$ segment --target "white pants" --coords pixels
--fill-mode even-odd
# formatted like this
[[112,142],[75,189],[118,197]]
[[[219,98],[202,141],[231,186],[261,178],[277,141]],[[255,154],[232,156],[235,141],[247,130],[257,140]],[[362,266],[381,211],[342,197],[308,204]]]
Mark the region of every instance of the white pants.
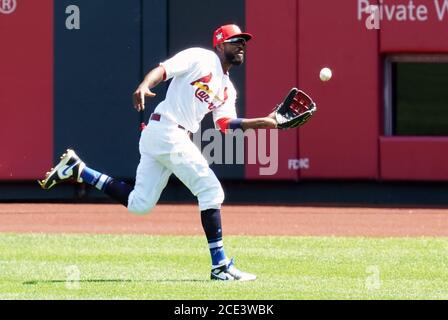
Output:
[[224,193],[220,183],[196,145],[191,141],[187,132],[163,117],[160,121],[149,121],[148,125],[142,132],[139,144],[141,158],[137,169],[135,189],[129,194],[128,205],[128,210],[137,214],[147,214],[154,208],[160,197],[161,193],[166,186],[170,175],[174,173],[198,199],[200,211],[211,209],[220,209],[221,205],[224,200]]

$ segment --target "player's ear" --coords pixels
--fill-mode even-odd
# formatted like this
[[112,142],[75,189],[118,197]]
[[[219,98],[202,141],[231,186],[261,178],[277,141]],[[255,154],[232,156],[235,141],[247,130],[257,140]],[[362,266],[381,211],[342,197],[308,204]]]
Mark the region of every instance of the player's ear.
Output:
[[219,44],[215,47],[215,51],[218,52],[222,52],[224,50],[224,46],[223,44]]

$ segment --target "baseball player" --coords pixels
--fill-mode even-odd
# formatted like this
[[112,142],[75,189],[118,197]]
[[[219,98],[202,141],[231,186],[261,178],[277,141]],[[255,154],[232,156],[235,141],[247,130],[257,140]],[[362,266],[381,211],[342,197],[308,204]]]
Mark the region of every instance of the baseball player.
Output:
[[152,97],[156,95],[150,90],[163,81],[172,80],[167,91],[165,100],[160,103],[150,117],[147,127],[142,131],[139,146],[141,158],[137,168],[135,186],[131,186],[90,168],[70,149],[61,157],[61,161],[39,182],[42,188],[49,189],[59,183],[69,180],[90,184],[124,205],[130,211],[136,214],[147,214],[155,206],[172,172],[182,181],[197,198],[203,226],[211,254],[211,279],[227,281],[232,280],[247,281],[256,279],[255,275],[238,270],[234,265],[234,260],[227,257],[224,251],[220,211],[224,198],[224,193],[219,181],[196,145],[191,141],[189,133],[198,131],[200,123],[206,114],[212,112],[216,128],[224,132],[228,129],[241,129],[276,128],[277,124],[273,114],[266,117],[249,119],[237,118],[235,106],[237,93],[229,77],[229,72],[232,67],[241,65],[244,61],[246,50],[246,43],[252,38],[251,34],[242,32],[237,25],[230,24],[219,27],[213,34],[213,50],[198,48],[191,48],[178,53],[149,72],[133,94],[134,106],[138,112],[145,109],[145,97]]

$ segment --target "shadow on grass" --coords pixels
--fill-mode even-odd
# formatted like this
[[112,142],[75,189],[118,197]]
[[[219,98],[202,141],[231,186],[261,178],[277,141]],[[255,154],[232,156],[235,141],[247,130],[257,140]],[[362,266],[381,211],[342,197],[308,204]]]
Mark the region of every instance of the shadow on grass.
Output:
[[28,281],[21,283],[24,285],[31,285],[48,284],[71,283],[140,283],[144,282],[149,283],[177,283],[200,282],[209,282],[209,280],[199,279],[177,279],[155,280],[140,280],[118,279],[88,279],[84,280],[75,281],[59,280],[42,280]]

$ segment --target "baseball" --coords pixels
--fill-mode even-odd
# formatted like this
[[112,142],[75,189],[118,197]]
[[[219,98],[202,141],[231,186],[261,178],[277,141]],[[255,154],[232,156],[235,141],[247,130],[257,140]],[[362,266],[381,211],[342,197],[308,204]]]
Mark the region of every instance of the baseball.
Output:
[[326,67],[320,71],[320,77],[321,81],[329,81],[332,77],[332,70]]

